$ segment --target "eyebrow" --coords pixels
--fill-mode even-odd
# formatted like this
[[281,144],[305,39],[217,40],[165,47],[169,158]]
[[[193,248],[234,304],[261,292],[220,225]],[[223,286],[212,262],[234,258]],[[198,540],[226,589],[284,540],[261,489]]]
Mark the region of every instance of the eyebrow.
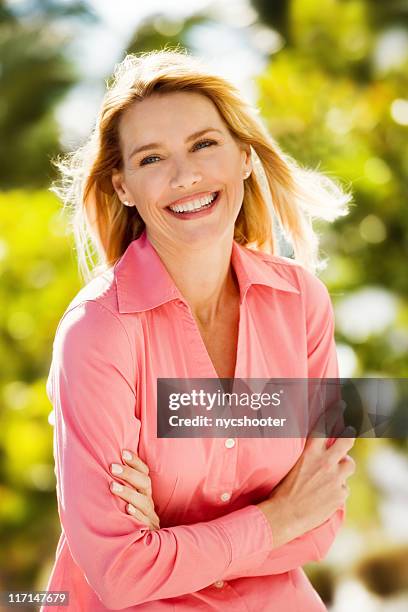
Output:
[[[138,147],[134,148],[131,152],[128,158],[129,159],[138,153],[156,148],[163,146],[162,143],[155,142],[151,143]],[[210,127],[199,131],[195,132],[188,137],[185,142],[187,143],[193,140],[210,131],[220,132],[218,133],[223,134],[220,129]]]

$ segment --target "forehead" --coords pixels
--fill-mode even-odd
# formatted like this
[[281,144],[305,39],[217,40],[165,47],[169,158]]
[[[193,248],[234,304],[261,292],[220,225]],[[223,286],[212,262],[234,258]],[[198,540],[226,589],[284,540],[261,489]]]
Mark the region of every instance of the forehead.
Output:
[[225,125],[215,105],[208,97],[196,92],[182,92],[160,93],[155,93],[141,101],[134,102],[123,114],[120,121],[120,127],[121,139],[126,142],[128,134],[133,139],[138,136],[146,140],[152,134],[160,135],[168,132],[180,134],[188,134],[208,125],[221,129],[225,129]]

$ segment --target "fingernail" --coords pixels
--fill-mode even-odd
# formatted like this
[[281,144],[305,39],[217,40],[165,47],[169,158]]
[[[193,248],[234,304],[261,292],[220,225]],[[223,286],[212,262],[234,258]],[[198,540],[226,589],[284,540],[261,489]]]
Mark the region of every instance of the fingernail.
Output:
[[127,506],[128,511],[133,514],[134,512],[135,514],[135,507],[133,505],[129,504]]
[[126,460],[131,460],[132,458],[132,453],[127,450],[124,450],[122,454],[122,457]]
[[112,490],[116,492],[121,492],[123,490],[123,486],[116,482],[113,482],[111,486]]
[[121,474],[123,471],[123,467],[120,465],[115,463],[111,465],[111,470],[113,474]]

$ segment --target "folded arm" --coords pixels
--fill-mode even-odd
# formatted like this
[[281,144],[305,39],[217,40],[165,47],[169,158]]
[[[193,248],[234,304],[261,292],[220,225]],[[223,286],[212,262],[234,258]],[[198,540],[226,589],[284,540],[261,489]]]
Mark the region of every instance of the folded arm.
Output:
[[54,455],[56,468],[58,511],[71,553],[89,583],[105,606],[110,609],[122,609],[149,601],[178,596],[205,588],[221,578],[236,563],[248,567],[262,565],[272,547],[272,532],[263,514],[254,504],[210,521],[152,531],[126,512],[126,502],[110,492],[110,464],[116,460],[123,448],[137,449],[141,424],[135,414],[137,387],[135,350],[120,319],[98,302],[90,300],[77,305],[66,312],[59,324],[53,346],[53,358],[46,388],[55,410]]
[[[339,373],[334,336],[334,314],[328,290],[321,280],[303,269],[300,278],[305,314],[307,341],[308,379],[339,378]],[[231,579],[243,576],[256,576],[282,573],[296,568],[310,562],[322,560],[328,552],[345,518],[345,506],[343,505],[326,521],[321,525],[284,545],[274,549],[268,554],[266,560],[259,564],[253,563],[249,565],[239,561],[230,565],[224,574],[224,579]],[[327,445],[331,445],[336,438],[329,438]],[[333,394],[337,396],[339,388],[335,386]]]

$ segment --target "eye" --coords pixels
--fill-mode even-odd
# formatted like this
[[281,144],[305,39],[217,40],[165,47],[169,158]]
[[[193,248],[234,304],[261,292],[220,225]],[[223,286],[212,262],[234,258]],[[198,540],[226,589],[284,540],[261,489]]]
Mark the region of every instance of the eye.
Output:
[[[208,145],[208,146],[217,145],[217,142],[213,140],[202,140],[195,143],[194,148],[199,147],[198,148],[198,149],[207,148],[207,146],[202,147],[200,146],[198,147],[198,145]],[[140,165],[150,165],[150,163],[148,160],[159,158],[159,156],[153,155],[151,155],[141,160]]]
[[[195,146],[202,144],[209,144],[209,146],[218,144],[213,140],[204,140],[197,142]],[[205,148],[207,148],[208,147],[203,147]],[[203,148],[202,147],[198,147],[201,148]]]
[[153,159],[155,158],[159,156],[157,156],[151,155],[153,156],[149,156],[141,160],[140,164],[141,166],[144,165],[149,165],[148,161],[146,160],[149,160],[153,158]]

